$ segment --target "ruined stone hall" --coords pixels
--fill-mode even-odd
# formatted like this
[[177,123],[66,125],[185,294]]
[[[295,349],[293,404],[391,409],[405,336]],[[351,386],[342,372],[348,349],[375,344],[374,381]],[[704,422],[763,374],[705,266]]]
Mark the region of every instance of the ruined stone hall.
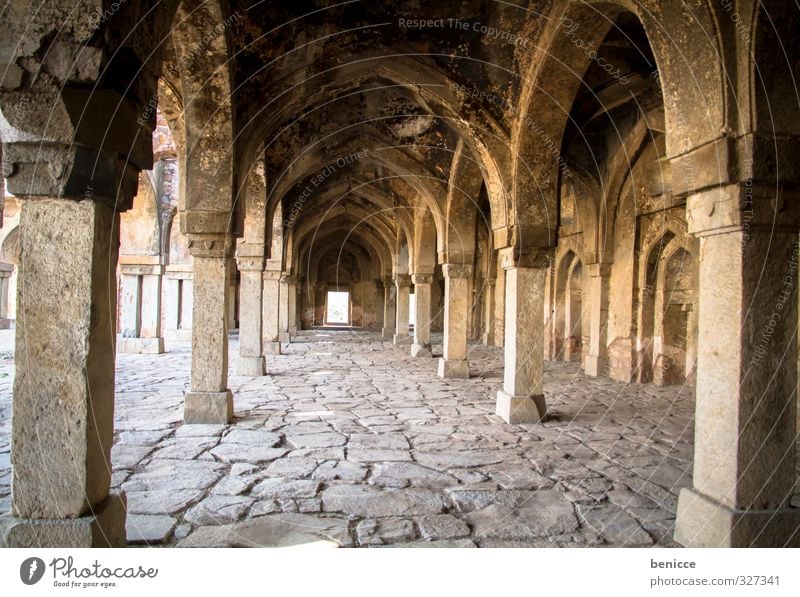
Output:
[[0,7],[0,135],[3,178],[0,238],[0,544],[11,547],[167,546],[205,547],[327,544],[348,547],[800,546],[800,490],[798,486],[798,243],[800,232],[800,8],[784,0],[380,0],[11,0]]

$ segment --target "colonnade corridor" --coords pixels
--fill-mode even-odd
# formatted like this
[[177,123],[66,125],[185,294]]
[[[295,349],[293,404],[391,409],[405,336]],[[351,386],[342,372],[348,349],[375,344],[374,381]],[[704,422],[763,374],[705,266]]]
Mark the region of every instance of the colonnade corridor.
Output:
[[[544,389],[549,411],[543,424],[510,425],[494,414],[496,391],[503,378],[503,348],[469,344],[470,380],[438,378],[430,360],[411,357],[407,347],[394,345],[373,331],[318,329],[299,332],[278,356],[269,357],[270,376],[239,377],[231,364],[230,388],[234,396],[234,419],[230,425],[183,425],[183,404],[191,361],[189,342],[169,342],[164,354],[121,354],[117,355],[115,437],[112,452],[112,490],[122,489],[127,497],[127,537],[130,544],[193,546],[269,546],[328,542],[339,545],[518,546],[672,546],[678,490],[691,485],[694,402],[690,385],[624,384],[604,378],[589,378],[572,362],[545,362]],[[8,511],[10,503],[9,433],[14,363],[9,350],[10,332],[2,332],[0,371],[0,510]],[[441,334],[432,335],[433,356],[442,354]],[[238,352],[238,337],[231,335],[230,354]]]

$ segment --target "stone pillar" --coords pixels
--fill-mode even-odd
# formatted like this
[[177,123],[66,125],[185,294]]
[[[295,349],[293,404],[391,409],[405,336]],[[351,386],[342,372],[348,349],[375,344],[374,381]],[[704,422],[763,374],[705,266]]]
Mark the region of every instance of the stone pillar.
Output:
[[265,358],[262,349],[263,275],[265,262],[263,252],[263,245],[255,245],[242,243],[238,246],[236,260],[240,276],[239,305],[239,358],[237,364],[237,374],[243,376],[263,376],[266,372]]
[[510,262],[505,268],[505,307],[506,323],[505,327],[504,378],[503,388],[497,394],[496,413],[510,424],[541,422],[546,413],[546,406],[543,393],[544,325],[543,313],[546,272],[545,267],[522,267]]
[[484,282],[484,315],[483,319],[484,325],[484,331],[482,337],[482,343],[486,346],[494,346],[495,326],[495,290],[496,278],[486,278]]
[[382,335],[384,339],[392,338],[395,332],[396,318],[396,313],[395,296],[396,290],[394,285],[390,276],[385,276],[383,280],[384,296],[384,326],[382,330]]
[[282,275],[280,279],[279,300],[279,341],[282,343],[291,343],[290,322],[291,277],[287,275]]
[[502,267],[498,267],[495,288],[495,303],[494,326],[494,331],[493,346],[504,347],[505,317],[505,271]]
[[[680,490],[674,540],[689,547],[769,547],[800,546],[800,509],[789,506],[796,484],[795,453],[796,432],[797,334],[798,222],[800,218],[800,203],[796,193],[776,184],[775,176],[760,171],[775,163],[772,146],[761,157],[745,154],[738,167],[745,175],[751,168],[765,179],[728,184],[688,193],[687,212],[689,232],[699,237],[699,305],[694,464],[692,487]],[[717,171],[717,155],[704,148],[672,160],[673,185]],[[744,139],[740,146],[757,152],[760,146],[753,140]],[[698,165],[713,163],[713,168],[700,169]]]
[[415,311],[414,332],[414,341],[411,348],[411,355],[415,357],[432,357],[431,344],[431,287],[433,278],[432,274],[413,274],[412,279],[415,290],[416,307]]
[[384,285],[381,278],[377,278],[374,280],[375,288],[375,292],[374,296],[375,300],[375,326],[377,330],[382,330],[384,322]]
[[268,269],[263,272],[263,311],[262,315],[263,331],[263,343],[262,350],[264,355],[280,355],[281,351],[279,311],[280,307],[281,274],[279,269],[270,269],[268,264]]
[[608,374],[607,337],[608,320],[609,280],[611,269],[610,264],[600,263],[595,263],[584,266],[587,277],[586,284],[588,295],[583,300],[588,301],[589,313],[589,348],[584,365],[586,374],[595,377]]
[[289,278],[288,287],[288,317],[289,321],[288,330],[290,334],[290,337],[297,335],[298,329],[298,312],[299,314],[298,303],[299,296],[298,289],[298,281],[297,277],[293,276]]
[[469,364],[467,358],[467,340],[468,322],[470,311],[470,280],[472,275],[473,265],[443,264],[442,268],[445,284],[444,343],[444,357],[439,359],[438,368],[438,376],[445,378],[469,378]]
[[228,424],[233,418],[233,400],[231,391],[227,388],[228,362],[228,334],[227,317],[228,313],[229,253],[231,249],[230,237],[223,235],[192,235],[189,239],[189,247],[194,259],[191,389],[185,396],[184,422],[189,423]]
[[191,342],[193,292],[192,287],[192,266],[187,264],[166,265],[164,279],[164,314],[163,331],[166,341]]
[[[161,298],[164,267],[160,264],[123,263],[129,258],[122,257],[120,267],[122,294],[122,328],[117,344],[118,351],[124,353],[138,353],[159,354],[164,352],[164,339],[161,332]],[[160,258],[156,256],[154,260],[159,262]]]
[[115,274],[119,244],[119,216],[115,207],[88,200],[39,198],[22,201],[20,231],[22,248],[19,267],[11,453],[13,473],[11,515],[0,517],[1,542],[10,547],[93,547],[124,546],[126,507],[124,493],[109,494],[111,475],[110,452],[113,441],[115,324],[117,295]]
[[409,317],[411,276],[407,274],[395,274],[396,301],[396,322],[395,333],[393,337],[393,343],[397,345],[411,344],[411,338],[409,334]]
[[9,296],[9,281],[14,269],[13,265],[5,263],[0,263],[0,329],[9,329],[11,322],[8,317],[9,301],[14,299]]

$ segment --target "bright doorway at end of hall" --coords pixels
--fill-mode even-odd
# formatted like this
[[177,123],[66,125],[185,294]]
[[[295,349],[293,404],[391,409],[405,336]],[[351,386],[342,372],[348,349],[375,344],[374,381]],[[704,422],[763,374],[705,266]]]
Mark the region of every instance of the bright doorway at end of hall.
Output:
[[350,295],[349,291],[328,291],[327,296],[325,325],[350,325]]

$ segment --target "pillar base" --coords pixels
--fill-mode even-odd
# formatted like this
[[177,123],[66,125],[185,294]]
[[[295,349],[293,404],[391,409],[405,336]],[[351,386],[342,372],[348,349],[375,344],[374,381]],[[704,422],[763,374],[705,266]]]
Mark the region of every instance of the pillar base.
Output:
[[469,363],[467,359],[459,360],[449,360],[444,358],[440,358],[438,364],[438,376],[444,378],[469,379]]
[[390,328],[384,327],[382,330],[382,337],[386,339],[393,338],[393,337],[395,333],[395,328]]
[[279,343],[289,344],[291,341],[292,334],[289,332],[280,332],[279,335]]
[[240,356],[237,362],[237,374],[240,376],[257,377],[266,375],[266,370],[265,357],[261,356]]
[[779,510],[733,510],[690,488],[682,488],[679,495],[674,540],[686,547],[800,547],[800,508],[787,508]]
[[509,424],[534,423],[540,423],[544,418],[546,414],[546,403],[543,395],[525,396],[513,396],[500,389],[497,395],[496,410],[496,414]]
[[153,338],[137,337],[119,337],[117,344],[117,352],[122,353],[160,354],[165,352],[164,345],[164,337]]
[[99,504],[95,506],[92,513],[74,519],[27,519],[17,518],[7,514],[0,517],[0,547],[19,548],[84,548],[97,547],[102,548],[126,546],[126,500],[124,492],[113,492]]
[[192,329],[168,329],[164,331],[165,339],[172,342],[191,342],[192,338]]
[[222,392],[187,392],[185,396],[184,411],[184,423],[189,424],[229,424],[233,417],[233,398],[230,389]]
[[262,351],[264,355],[281,355],[281,345],[280,341],[271,341],[269,342],[265,342]]
[[607,375],[608,369],[608,358],[589,354],[585,357],[584,366],[584,371],[586,375],[597,377],[604,374]]
[[393,334],[393,345],[410,345],[414,339],[410,335],[406,334],[405,335],[399,334]]
[[430,344],[418,344],[414,343],[411,347],[411,356],[414,357],[424,358],[425,357],[429,358],[432,357],[432,353]]

